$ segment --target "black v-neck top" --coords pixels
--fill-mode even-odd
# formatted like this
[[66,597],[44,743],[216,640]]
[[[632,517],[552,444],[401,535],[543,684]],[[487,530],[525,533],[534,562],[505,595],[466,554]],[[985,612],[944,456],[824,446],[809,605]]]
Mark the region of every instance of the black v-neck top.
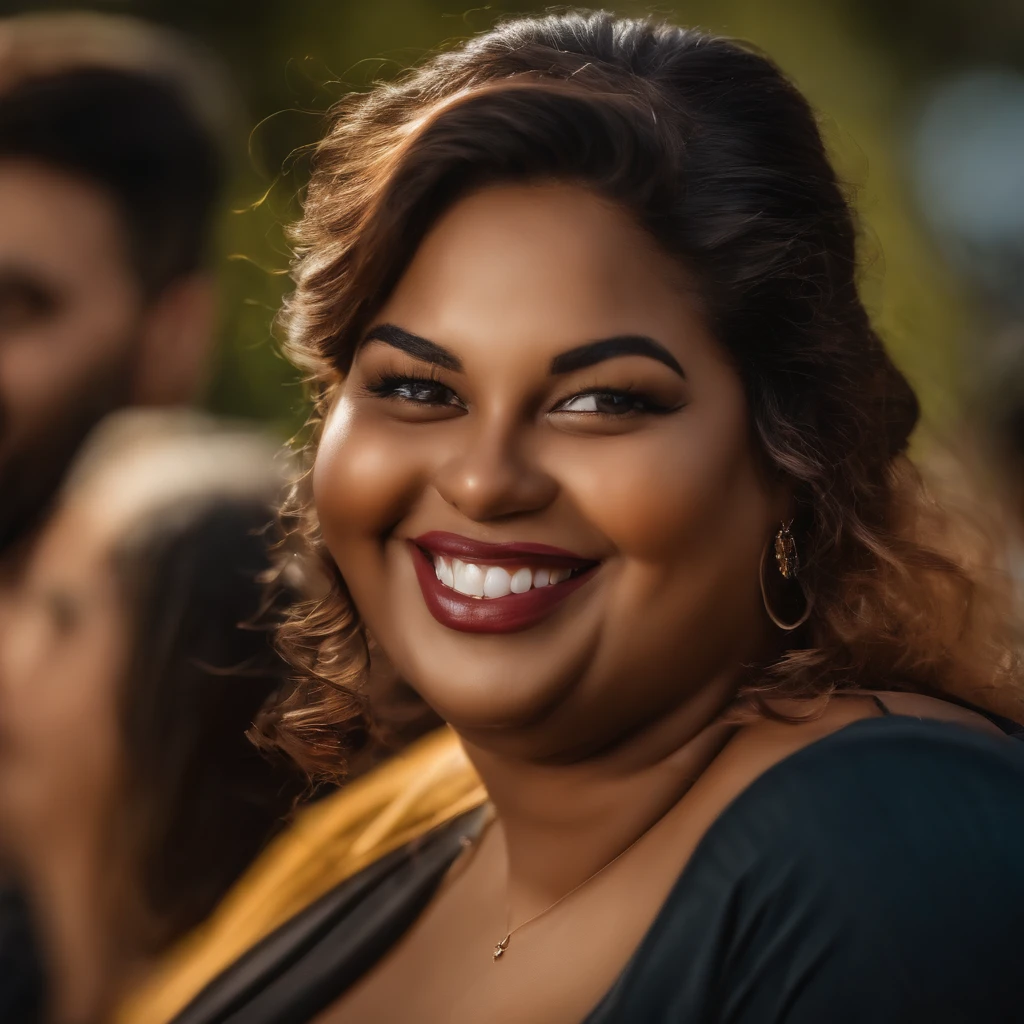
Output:
[[[700,842],[628,966],[582,1024],[979,1024],[1020,1024],[1024,1019],[1024,743],[973,732],[961,726],[896,716],[858,721],[808,746],[770,768],[725,809]],[[275,932],[209,985],[175,1020],[174,1024],[305,1024],[337,999],[392,947],[421,913],[462,847],[462,838],[479,832],[483,811],[474,811],[384,858],[329,893]]]

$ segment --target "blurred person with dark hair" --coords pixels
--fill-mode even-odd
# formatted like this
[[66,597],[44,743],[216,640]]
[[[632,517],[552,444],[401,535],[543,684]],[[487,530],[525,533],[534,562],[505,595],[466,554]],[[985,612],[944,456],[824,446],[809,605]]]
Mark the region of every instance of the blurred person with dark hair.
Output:
[[108,411],[131,405],[172,405],[192,402],[204,385],[215,316],[214,286],[206,264],[213,217],[223,184],[230,93],[207,58],[175,35],[130,20],[92,15],[26,15],[0,20],[0,494],[0,563],[11,577],[82,438]]
[[285,670],[269,639],[264,577],[270,564],[265,533],[283,477],[267,439],[211,427],[190,414],[133,411],[105,423],[73,469],[58,504],[28,559],[17,606],[8,610],[0,640],[0,832],[34,915],[50,981],[48,1018],[61,1022],[103,1021],[124,989],[138,982],[166,949],[202,921],[284,822],[307,784],[301,771],[259,753],[245,735],[265,699],[281,684]]
[[[179,36],[130,19],[83,13],[21,15],[0,20],[0,531],[0,603],[9,596],[70,461],[89,430],[109,411],[128,405],[170,405],[191,402],[203,387],[214,326],[214,289],[205,261],[213,220],[225,173],[223,140],[231,136],[232,93],[216,64]],[[18,895],[2,887],[6,872],[0,857],[0,1020],[30,1014],[38,990],[25,918]]]

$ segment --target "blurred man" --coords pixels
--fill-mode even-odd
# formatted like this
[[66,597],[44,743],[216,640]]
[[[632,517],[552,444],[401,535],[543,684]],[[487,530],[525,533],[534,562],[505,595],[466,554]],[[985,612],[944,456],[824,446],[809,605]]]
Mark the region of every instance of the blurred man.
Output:
[[11,579],[81,440],[103,415],[122,406],[189,403],[202,389],[210,351],[214,314],[213,287],[205,265],[212,222],[224,174],[222,154],[211,125],[225,105],[216,77],[179,39],[129,21],[92,16],[60,15],[0,19],[0,578]]

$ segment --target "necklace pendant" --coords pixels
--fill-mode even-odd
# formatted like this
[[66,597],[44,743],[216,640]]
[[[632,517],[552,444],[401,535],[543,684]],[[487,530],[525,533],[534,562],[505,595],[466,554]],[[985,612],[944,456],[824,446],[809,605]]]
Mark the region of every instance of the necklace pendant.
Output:
[[499,958],[503,955],[508,947],[510,939],[510,932],[501,940],[496,945],[493,952],[492,957],[493,962],[497,962]]

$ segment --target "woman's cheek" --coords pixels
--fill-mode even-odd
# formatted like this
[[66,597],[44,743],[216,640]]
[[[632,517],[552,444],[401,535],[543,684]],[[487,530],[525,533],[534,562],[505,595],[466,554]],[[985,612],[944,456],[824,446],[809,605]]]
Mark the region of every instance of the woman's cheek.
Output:
[[592,450],[566,459],[562,475],[566,492],[581,514],[605,536],[621,554],[643,559],[662,557],[687,537],[704,528],[708,516],[720,507],[734,469],[721,465],[720,452],[709,451],[671,433],[658,436],[626,436],[593,443]]
[[379,538],[403,516],[421,487],[423,472],[417,454],[418,446],[403,438],[403,426],[362,413],[354,404],[343,399],[338,403],[327,421],[314,465],[313,482],[314,502],[325,537],[333,550],[336,545],[370,537]]

